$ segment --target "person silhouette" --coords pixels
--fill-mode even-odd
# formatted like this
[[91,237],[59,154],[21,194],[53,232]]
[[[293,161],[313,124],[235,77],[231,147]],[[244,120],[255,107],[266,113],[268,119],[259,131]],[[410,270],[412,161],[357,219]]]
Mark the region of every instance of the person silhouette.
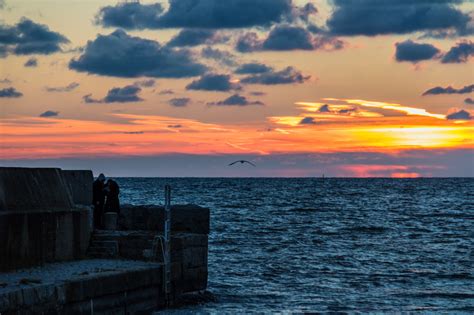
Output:
[[113,212],[120,213],[120,206],[119,195],[120,191],[118,183],[112,179],[109,179],[106,184],[105,191],[106,189],[106,197],[105,208],[104,212]]
[[105,175],[101,173],[98,177],[93,183],[93,214],[94,228],[99,229],[103,228],[103,218],[105,198],[106,197],[105,190],[105,179],[106,181]]

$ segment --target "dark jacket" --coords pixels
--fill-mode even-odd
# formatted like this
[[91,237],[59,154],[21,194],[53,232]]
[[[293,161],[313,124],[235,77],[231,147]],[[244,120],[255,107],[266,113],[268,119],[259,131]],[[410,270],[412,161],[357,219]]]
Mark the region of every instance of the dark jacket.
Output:
[[107,198],[105,204],[105,212],[115,212],[119,213],[120,211],[120,207],[119,196],[120,190],[118,184],[113,180],[108,180],[106,187],[107,193]]

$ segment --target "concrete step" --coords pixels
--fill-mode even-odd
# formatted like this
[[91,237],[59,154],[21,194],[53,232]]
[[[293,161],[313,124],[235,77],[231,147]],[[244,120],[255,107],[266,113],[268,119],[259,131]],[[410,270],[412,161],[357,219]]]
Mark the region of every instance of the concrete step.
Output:
[[87,256],[93,258],[118,258],[118,254],[109,253],[103,252],[97,252],[93,251],[88,253]]

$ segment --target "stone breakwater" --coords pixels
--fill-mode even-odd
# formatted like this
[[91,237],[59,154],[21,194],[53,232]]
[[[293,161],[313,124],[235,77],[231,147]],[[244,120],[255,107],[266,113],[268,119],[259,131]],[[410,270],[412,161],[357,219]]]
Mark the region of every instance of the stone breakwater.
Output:
[[123,314],[148,313],[171,304],[186,294],[204,291],[207,287],[207,265],[209,222],[209,210],[195,205],[172,205],[171,224],[171,294],[165,295],[164,289],[163,246],[162,240],[164,221],[164,208],[156,205],[130,206],[123,205],[116,230],[92,230],[92,171],[65,171],[57,169],[0,168],[0,314],[34,314],[38,313],[59,314]]

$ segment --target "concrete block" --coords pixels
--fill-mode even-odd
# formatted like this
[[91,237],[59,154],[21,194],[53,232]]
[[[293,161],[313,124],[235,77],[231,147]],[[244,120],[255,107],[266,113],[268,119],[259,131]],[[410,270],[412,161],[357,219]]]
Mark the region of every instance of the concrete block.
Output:
[[104,225],[106,230],[116,230],[117,228],[118,214],[114,212],[108,212],[104,214]]
[[[164,214],[164,208],[160,206],[140,206],[122,205],[119,220],[119,228],[123,230],[150,230],[162,232],[163,230]],[[182,232],[200,234],[209,234],[210,218],[210,212],[208,208],[203,208],[196,205],[177,205],[171,207],[171,218],[172,232],[175,233]]]
[[67,184],[72,197],[73,203],[76,204],[91,206],[92,202],[92,185],[94,180],[93,176],[92,171],[88,170],[63,170],[62,173],[64,179]]
[[62,261],[75,258],[73,253],[74,249],[73,243],[74,241],[74,231],[77,227],[73,226],[73,216],[71,212],[64,213],[58,213],[56,217],[56,226],[57,228],[55,232],[57,236],[55,240],[55,254],[54,261]]
[[54,168],[20,168],[0,167],[0,211],[13,211],[17,212],[41,210],[58,211],[71,210],[73,203],[72,198],[67,187],[67,183],[64,180],[60,169]]

